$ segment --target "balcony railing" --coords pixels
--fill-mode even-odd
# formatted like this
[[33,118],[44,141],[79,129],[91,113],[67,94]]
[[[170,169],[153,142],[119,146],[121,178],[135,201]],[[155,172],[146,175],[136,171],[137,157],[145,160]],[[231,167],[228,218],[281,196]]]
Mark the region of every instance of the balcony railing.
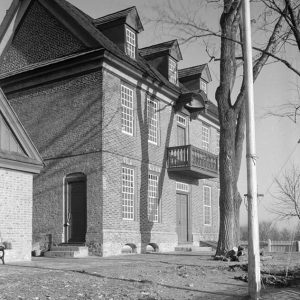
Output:
[[176,172],[179,174],[181,173],[182,175],[189,176],[199,179],[212,178],[218,177],[218,156],[198,148],[191,145],[186,145],[182,146],[172,147],[168,148],[168,170],[171,172]]

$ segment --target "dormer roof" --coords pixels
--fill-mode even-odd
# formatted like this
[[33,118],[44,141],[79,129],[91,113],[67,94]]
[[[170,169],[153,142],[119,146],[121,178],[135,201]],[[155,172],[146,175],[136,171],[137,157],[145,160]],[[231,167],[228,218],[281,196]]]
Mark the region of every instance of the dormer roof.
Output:
[[126,24],[135,30],[139,33],[143,31],[144,29],[139,16],[137,10],[135,6],[128,8],[96,19],[93,22],[96,27],[108,27],[113,23],[122,23]]
[[197,77],[197,76],[203,79],[208,82],[211,82],[212,80],[210,72],[207,64],[201,64],[203,65],[199,65],[178,70],[178,74],[179,80],[189,77]]
[[180,48],[177,40],[173,40],[169,41],[153,45],[139,49],[139,51],[140,55],[146,58],[148,58],[158,56],[163,54],[167,54],[174,58],[177,62],[178,61],[182,60],[182,56]]

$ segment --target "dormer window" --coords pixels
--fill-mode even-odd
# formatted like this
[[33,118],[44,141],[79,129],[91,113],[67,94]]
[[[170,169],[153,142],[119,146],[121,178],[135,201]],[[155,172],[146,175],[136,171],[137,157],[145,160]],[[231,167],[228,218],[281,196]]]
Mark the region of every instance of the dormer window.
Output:
[[126,29],[126,52],[128,56],[134,59],[135,59],[136,55],[136,36],[135,32],[127,28]]
[[177,85],[178,80],[177,63],[175,60],[170,57],[169,58],[169,81],[172,83]]
[[200,82],[200,89],[206,93],[207,95],[207,83],[201,79]]

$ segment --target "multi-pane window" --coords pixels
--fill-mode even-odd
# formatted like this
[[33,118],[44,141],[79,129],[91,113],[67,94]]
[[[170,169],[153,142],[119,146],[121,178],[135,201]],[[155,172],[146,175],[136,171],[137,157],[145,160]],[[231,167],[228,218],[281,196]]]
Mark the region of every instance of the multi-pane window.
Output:
[[177,115],[177,123],[181,125],[182,126],[186,127],[187,124],[186,119],[186,118],[180,115]]
[[127,28],[126,29],[126,49],[127,55],[131,57],[131,58],[135,58],[136,46],[136,37],[135,33]]
[[169,81],[174,84],[177,84],[178,77],[177,70],[177,62],[173,59],[169,57]]
[[176,182],[176,191],[180,191],[187,192],[188,194],[189,190],[189,185],[181,182]]
[[122,167],[122,215],[123,219],[132,220],[134,219],[134,169],[126,167]]
[[220,133],[221,132],[217,131],[216,136],[216,147],[215,151],[216,155],[219,155],[220,149],[219,143],[220,141]]
[[156,144],[158,143],[158,102],[154,100],[150,99],[151,98],[147,96],[147,106],[148,126],[148,141],[153,143]]
[[203,193],[204,211],[204,225],[211,225],[211,221],[212,217],[211,212],[212,212],[211,207],[211,187],[207,186],[203,186]]
[[206,93],[207,93],[207,83],[205,81],[201,80],[200,81],[200,89]]
[[205,125],[202,125],[202,148],[207,151],[209,151],[209,139],[210,141],[209,127]]
[[148,217],[149,221],[154,222],[158,222],[159,218],[159,211],[158,192],[158,176],[153,174],[149,174],[148,177]]
[[123,85],[121,85],[121,98],[122,114],[121,118],[122,132],[128,134],[133,135],[133,122],[134,118],[133,109],[133,90]]

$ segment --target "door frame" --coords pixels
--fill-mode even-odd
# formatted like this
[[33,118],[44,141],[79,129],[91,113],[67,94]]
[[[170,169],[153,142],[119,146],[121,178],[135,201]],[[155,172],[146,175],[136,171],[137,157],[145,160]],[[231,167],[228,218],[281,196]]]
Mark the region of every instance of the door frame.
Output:
[[[185,195],[187,198],[187,241],[185,242],[179,242],[179,238],[178,240],[178,244],[181,243],[181,244],[186,243],[192,243],[192,221],[191,206],[190,195],[188,192],[180,191],[177,190],[176,193],[176,226],[177,224],[177,195]],[[178,237],[177,226],[176,227],[176,231],[177,237]]]
[[64,181],[64,191],[63,220],[63,237],[64,243],[68,243],[68,242],[70,238],[70,228],[68,224],[68,216],[70,204],[71,199],[70,199],[69,195],[68,184],[72,183],[73,182],[83,181],[85,183],[85,187],[86,191],[85,190],[86,195],[85,199],[86,203],[86,209],[84,217],[85,217],[86,227],[87,225],[87,178],[85,174],[80,172],[76,173],[72,173],[65,176]]

